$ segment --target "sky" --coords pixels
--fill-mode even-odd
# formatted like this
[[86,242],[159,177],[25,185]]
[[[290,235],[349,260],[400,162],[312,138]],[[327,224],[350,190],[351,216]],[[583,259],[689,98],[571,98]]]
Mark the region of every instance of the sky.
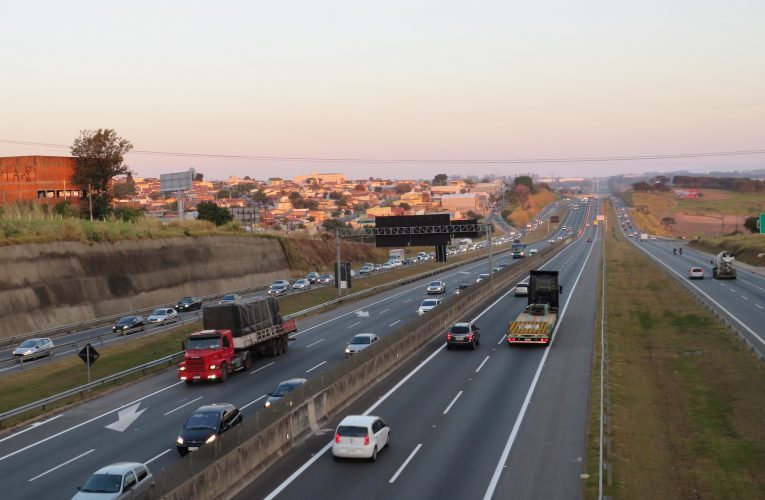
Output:
[[[195,168],[209,179],[248,175],[260,179],[318,172],[341,172],[352,178],[432,178],[435,174],[599,176],[640,171],[748,169],[765,167],[765,154],[678,160],[557,163],[504,163],[519,159],[624,156],[765,149],[765,4],[762,0],[454,1],[273,0],[269,1],[0,1],[0,156],[68,154],[68,149],[12,144],[8,140],[70,145],[83,129],[111,128],[134,144],[136,150],[260,157],[339,159],[328,161],[239,159],[129,154],[126,163],[141,177]],[[396,160],[388,164],[361,160]]]

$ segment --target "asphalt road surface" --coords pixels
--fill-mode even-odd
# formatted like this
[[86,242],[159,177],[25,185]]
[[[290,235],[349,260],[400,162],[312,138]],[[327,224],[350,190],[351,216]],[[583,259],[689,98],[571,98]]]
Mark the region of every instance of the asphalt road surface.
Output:
[[[262,411],[265,397],[280,381],[299,376],[309,378],[344,360],[343,350],[348,340],[357,333],[372,332],[384,336],[417,316],[416,309],[425,297],[425,286],[432,278],[447,281],[447,293],[451,293],[458,283],[475,281],[476,275],[487,271],[486,260],[395,289],[299,322],[299,332],[291,343],[289,352],[279,357],[257,359],[249,373],[234,374],[225,384],[200,384],[191,386],[178,382],[174,370],[170,370],[66,410],[40,422],[22,427],[0,438],[0,476],[5,489],[4,498],[44,499],[68,497],[94,471],[105,464],[120,461],[137,461],[147,463],[152,470],[157,471],[179,460],[174,444],[179,430],[186,418],[196,407],[213,402],[230,402],[242,408],[245,418],[250,418],[258,411]],[[564,223],[578,227],[583,224],[584,210],[572,211]],[[525,359],[542,355],[543,351],[511,353],[505,345],[502,352]],[[494,265],[513,262],[509,256],[494,258]],[[564,255],[571,255],[584,245],[576,242]],[[487,352],[494,341],[489,337],[479,353]],[[575,259],[571,256],[566,265],[576,267]],[[486,371],[491,371],[498,362],[486,364]],[[520,308],[520,299],[513,302]],[[454,352],[458,355],[474,353]]]

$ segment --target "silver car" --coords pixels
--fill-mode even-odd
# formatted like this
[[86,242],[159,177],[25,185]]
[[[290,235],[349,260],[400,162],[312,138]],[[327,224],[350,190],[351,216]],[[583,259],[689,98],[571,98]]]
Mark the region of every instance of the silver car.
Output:
[[293,285],[293,289],[296,290],[306,290],[311,288],[311,283],[309,279],[305,279],[301,278],[296,280]]
[[299,387],[308,380],[304,378],[293,378],[279,383],[272,393],[268,393],[268,397],[264,405],[267,409],[270,407],[277,401]]
[[365,349],[380,339],[375,333],[363,333],[356,335],[350,340],[345,349],[345,356],[349,357]]
[[177,312],[172,308],[158,308],[147,318],[147,322],[151,325],[163,325],[169,322],[173,322],[177,321]]
[[443,281],[433,281],[428,284],[427,289],[427,294],[443,294],[446,290],[446,283]]
[[122,462],[105,466],[94,473],[83,486],[78,487],[78,492],[71,500],[97,499],[101,500],[124,499],[153,499],[155,495],[155,485],[153,476],[145,464],[133,462]]
[[13,357],[17,360],[22,362],[33,359],[52,356],[54,344],[50,338],[33,338],[25,341],[16,348],[13,353]]

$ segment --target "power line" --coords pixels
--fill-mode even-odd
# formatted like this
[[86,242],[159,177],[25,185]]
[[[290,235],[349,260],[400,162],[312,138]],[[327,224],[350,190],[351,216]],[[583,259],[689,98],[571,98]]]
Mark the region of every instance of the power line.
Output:
[[[570,163],[616,161],[633,161],[671,159],[717,157],[755,155],[765,154],[765,149],[683,153],[583,157],[541,158],[491,159],[419,159],[415,158],[407,159],[403,158],[393,159],[365,158],[294,157],[278,156],[236,155],[226,154],[194,153],[142,150],[133,150],[128,154],[191,158],[202,158],[236,160],[310,162],[345,162],[395,164],[399,163],[440,164],[521,164],[544,163]],[[67,145],[5,139],[0,139],[0,143],[41,147],[65,149],[71,148]]]

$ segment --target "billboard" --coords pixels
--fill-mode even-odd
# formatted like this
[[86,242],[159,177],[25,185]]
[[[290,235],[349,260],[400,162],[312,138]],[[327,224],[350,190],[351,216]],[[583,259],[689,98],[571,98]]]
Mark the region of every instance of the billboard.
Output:
[[377,247],[427,246],[442,245],[450,244],[450,235],[449,231],[450,215],[446,214],[436,214],[409,216],[397,216],[375,217],[375,225],[376,230],[375,242]]
[[160,192],[174,192],[190,190],[192,186],[192,181],[195,175],[195,170],[191,167],[188,171],[175,173],[165,174],[160,174]]

